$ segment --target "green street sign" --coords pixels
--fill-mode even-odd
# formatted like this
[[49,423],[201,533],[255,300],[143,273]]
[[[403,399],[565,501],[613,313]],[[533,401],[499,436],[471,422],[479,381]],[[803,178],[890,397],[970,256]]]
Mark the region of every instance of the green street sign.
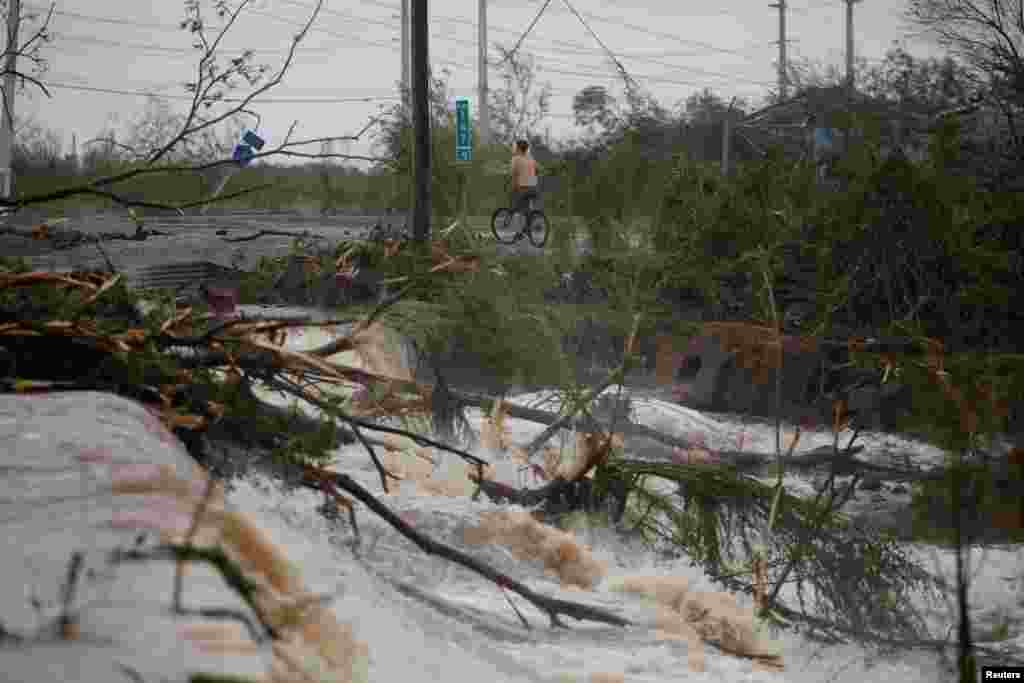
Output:
[[471,128],[468,98],[458,98],[456,101],[456,159],[459,161],[470,161],[472,157],[472,145]]

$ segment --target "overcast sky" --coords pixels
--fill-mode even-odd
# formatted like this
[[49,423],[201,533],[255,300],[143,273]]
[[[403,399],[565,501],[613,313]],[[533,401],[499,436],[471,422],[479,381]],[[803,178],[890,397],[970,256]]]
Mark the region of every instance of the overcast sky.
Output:
[[[182,0],[57,0],[51,26],[54,41],[43,50],[50,67],[44,81],[51,86],[52,98],[33,93],[19,97],[15,110],[59,131],[69,149],[73,132],[80,143],[96,134],[107,122],[126,124],[145,107],[145,95],[89,91],[95,89],[185,97],[184,82],[193,78],[197,56],[188,34],[177,27],[184,13]],[[779,12],[765,0],[726,0],[695,2],[640,0],[620,4],[606,0],[569,0],[604,44],[617,55],[626,69],[664,105],[671,107],[694,91],[708,86],[726,97],[741,96],[757,105],[775,82]],[[400,75],[399,0],[329,0],[284,81],[258,105],[264,135],[272,145],[296,118],[302,137],[345,135],[356,131],[375,113],[394,104]],[[536,57],[541,79],[552,86],[551,136],[572,134],[572,95],[590,84],[621,90],[621,84],[598,43],[562,0],[553,0],[520,49]],[[430,0],[430,54],[435,70],[450,68],[453,94],[471,97],[476,108],[477,0]],[[278,66],[291,38],[313,7],[313,0],[256,0],[225,42],[226,54],[251,47],[261,62]],[[845,7],[842,0],[792,0],[786,19],[790,56],[843,64]],[[916,55],[934,52],[903,20],[904,0],[866,0],[855,5],[855,49],[858,56],[877,60],[896,40]],[[491,0],[488,6],[489,42],[512,46],[533,19],[544,0]],[[369,140],[350,145],[352,153],[369,153]],[[39,0],[29,0],[25,11],[47,7]],[[499,86],[498,71],[491,69],[490,85]]]

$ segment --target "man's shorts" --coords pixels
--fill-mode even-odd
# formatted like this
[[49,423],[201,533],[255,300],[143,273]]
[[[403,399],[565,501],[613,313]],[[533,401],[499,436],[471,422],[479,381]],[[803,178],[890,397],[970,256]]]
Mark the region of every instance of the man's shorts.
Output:
[[526,188],[528,189],[517,191],[512,193],[511,207],[513,211],[527,211],[529,208],[529,202],[538,198],[538,194],[535,188]]

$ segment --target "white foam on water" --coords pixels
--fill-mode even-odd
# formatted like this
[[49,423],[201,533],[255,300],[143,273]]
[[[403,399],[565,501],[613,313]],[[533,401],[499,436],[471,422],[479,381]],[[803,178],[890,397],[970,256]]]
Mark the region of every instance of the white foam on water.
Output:
[[[650,605],[637,597],[610,590],[616,578],[629,574],[650,573],[688,577],[694,590],[719,590],[700,569],[684,558],[669,561],[608,528],[582,528],[576,533],[612,571],[591,593],[564,589],[540,566],[516,560],[506,549],[495,546],[466,546],[461,531],[478,523],[481,511],[509,508],[481,500],[419,495],[408,485],[381,499],[414,526],[438,540],[468,552],[539,592],[602,607],[633,620],[636,625],[626,629],[565,618],[570,630],[551,629],[546,617],[518,596],[510,595],[469,571],[426,554],[360,505],[358,514],[362,541],[359,559],[348,546],[352,535],[344,522],[327,522],[315,511],[320,499],[309,491],[282,494],[253,482],[239,484],[231,500],[258,520],[300,565],[315,589],[335,593],[338,618],[354,621],[357,637],[369,643],[371,655],[370,680],[588,681],[592,673],[621,673],[627,681],[770,681],[859,683],[888,680],[928,683],[955,679],[932,652],[911,651],[881,662],[857,645],[821,645],[785,631],[771,634],[780,644],[786,668],[782,673],[757,670],[753,662],[706,647],[704,671],[694,671],[688,664],[686,643],[664,641],[654,632]],[[632,419],[672,434],[706,433],[708,447],[734,449],[743,433],[742,450],[775,453],[772,427],[715,419],[688,408],[634,395]],[[996,602],[1009,607],[1012,623],[1024,622],[1024,612],[1011,598],[1005,575],[1020,575],[1020,554],[1007,553],[980,576],[973,598],[981,615]],[[339,448],[333,469],[349,474],[378,494],[381,483],[361,447]],[[942,451],[891,435],[869,434],[861,436],[867,452],[883,446],[905,450],[919,467],[940,459]],[[474,453],[494,463],[499,481],[519,487],[527,483],[517,463],[479,447]],[[506,426],[514,442],[523,445],[542,431],[543,425],[506,417]],[[515,404],[558,411],[552,391],[512,397]],[[805,431],[796,452],[833,444],[830,433]],[[456,474],[466,463],[451,454],[437,454],[440,474]],[[784,485],[793,492],[810,493],[807,480],[787,475]],[[329,340],[329,331],[302,338],[307,349]],[[508,601],[512,600],[533,627],[524,630]],[[481,411],[468,410],[471,425],[479,431]],[[1019,627],[1004,644],[1024,645]],[[939,552],[939,562],[948,574],[951,554]],[[284,399],[268,391],[261,396],[282,406]],[[938,623],[949,614],[935,613],[931,621]],[[574,440],[568,437],[565,447],[571,452]],[[750,605],[749,597],[739,596],[741,604]]]

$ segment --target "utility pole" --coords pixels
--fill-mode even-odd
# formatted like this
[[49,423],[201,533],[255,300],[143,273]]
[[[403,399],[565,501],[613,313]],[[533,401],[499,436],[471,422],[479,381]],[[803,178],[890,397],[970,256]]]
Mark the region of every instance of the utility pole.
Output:
[[401,0],[401,76],[402,98],[403,106],[407,112],[410,104],[409,100],[411,88],[410,79],[410,35],[409,4],[410,0]]
[[786,11],[787,7],[786,0],[780,0],[776,3],[768,6],[779,9],[779,14],[778,63],[778,88],[781,101],[788,97],[788,72],[787,51],[786,28]]
[[730,147],[731,143],[730,136],[730,123],[728,115],[722,119],[722,148],[721,153],[722,157],[721,164],[721,175],[726,178],[730,172]]
[[414,165],[412,218],[413,240],[424,243],[430,239],[431,203],[431,140],[429,102],[428,0],[411,0],[412,82],[414,145],[413,161]]
[[488,101],[487,60],[487,0],[479,0],[478,23],[478,103],[479,142],[482,146],[490,143],[490,122]]
[[854,46],[853,9],[854,3],[860,0],[845,0],[847,6],[846,9],[846,85],[850,94],[854,93],[855,85],[854,60]]
[[737,98],[733,97],[722,119],[722,148],[721,153],[722,157],[721,164],[721,175],[726,178],[730,173],[731,133],[731,117],[736,99]]
[[12,154],[14,131],[14,110],[17,62],[17,45],[20,20],[20,0],[9,0],[8,6],[6,51],[4,63],[4,86],[3,109],[0,127],[0,192],[4,198],[10,198],[13,190]]

